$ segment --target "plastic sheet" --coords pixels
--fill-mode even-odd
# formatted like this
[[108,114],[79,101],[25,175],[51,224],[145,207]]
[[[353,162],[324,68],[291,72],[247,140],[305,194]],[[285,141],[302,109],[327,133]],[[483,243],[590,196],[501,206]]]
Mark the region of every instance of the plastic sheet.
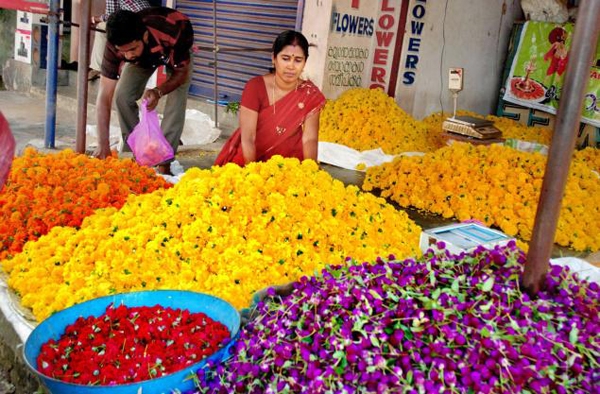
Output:
[[[109,128],[109,144],[111,150],[120,151],[123,143],[121,130],[120,127],[111,125]],[[97,130],[97,125],[89,125],[89,123],[86,127],[86,143],[87,147],[92,149],[98,147]]]
[[221,130],[215,127],[214,121],[211,120],[210,116],[200,111],[193,109],[187,109],[185,116],[185,123],[181,138],[183,145],[199,145],[212,143],[218,139],[221,133]]
[[[318,148],[318,161],[346,169],[362,171],[356,167],[360,164],[364,165],[364,169],[393,161],[396,155],[385,154],[381,148],[364,151],[359,151],[344,145],[328,142],[319,141]],[[425,153],[419,152],[403,152],[397,156],[421,156]]]

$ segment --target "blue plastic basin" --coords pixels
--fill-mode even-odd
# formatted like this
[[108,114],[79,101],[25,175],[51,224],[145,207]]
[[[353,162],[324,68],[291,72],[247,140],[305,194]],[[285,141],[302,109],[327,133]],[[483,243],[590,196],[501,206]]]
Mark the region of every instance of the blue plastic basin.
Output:
[[[54,314],[40,323],[32,332],[24,344],[24,357],[27,365],[33,371],[52,394],[98,394],[102,393],[119,394],[170,394],[176,389],[183,391],[194,389],[193,381],[189,377],[210,360],[218,361],[227,356],[229,347],[233,344],[240,328],[240,317],[238,311],[229,303],[219,298],[206,294],[188,291],[166,290],[156,290],[118,294],[99,298],[80,303]],[[42,345],[51,339],[59,339],[67,326],[75,322],[77,318],[92,316],[96,317],[105,313],[106,309],[111,303],[117,306],[122,304],[130,307],[159,305],[176,309],[186,309],[194,313],[202,312],[215,321],[221,322],[229,329],[232,339],[227,346],[206,358],[177,372],[158,378],[141,382],[112,386],[88,386],[64,382],[45,375],[37,370],[37,359]]]

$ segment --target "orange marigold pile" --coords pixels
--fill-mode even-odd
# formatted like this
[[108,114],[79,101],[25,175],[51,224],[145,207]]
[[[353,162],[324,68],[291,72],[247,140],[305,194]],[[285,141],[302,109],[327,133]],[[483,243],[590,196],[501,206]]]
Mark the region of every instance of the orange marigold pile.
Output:
[[110,207],[120,208],[130,194],[140,194],[152,192],[156,189],[170,187],[169,183],[149,168],[139,166],[132,160],[121,160],[114,158],[100,160],[66,150],[53,154],[42,154],[31,148],[27,148],[22,155],[14,160],[6,185],[0,192],[0,260],[7,258],[21,251],[26,242],[37,239],[56,226],[79,227],[84,218],[92,214],[96,209]]

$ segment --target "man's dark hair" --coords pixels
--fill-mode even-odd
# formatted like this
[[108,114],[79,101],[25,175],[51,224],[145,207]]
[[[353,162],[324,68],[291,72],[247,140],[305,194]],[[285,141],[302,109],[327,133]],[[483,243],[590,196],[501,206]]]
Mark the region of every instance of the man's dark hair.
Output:
[[119,10],[110,15],[107,21],[106,27],[107,41],[116,46],[121,46],[138,40],[142,40],[143,36],[146,31],[146,27],[143,22],[141,17],[137,13],[127,10]]

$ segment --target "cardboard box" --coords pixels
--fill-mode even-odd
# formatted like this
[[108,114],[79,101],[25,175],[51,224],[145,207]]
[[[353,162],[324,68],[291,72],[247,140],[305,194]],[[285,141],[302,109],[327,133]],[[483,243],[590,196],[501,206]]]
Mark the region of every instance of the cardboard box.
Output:
[[19,61],[30,64],[32,60],[32,38],[30,32],[20,31],[15,31],[14,59]]
[[503,233],[489,228],[477,223],[458,223],[426,230],[421,233],[420,244],[420,249],[424,252],[439,241],[445,242],[447,250],[454,254],[458,254],[462,252],[470,252],[479,246],[483,246],[487,248],[492,248],[497,245],[505,245],[510,241],[515,239]]

